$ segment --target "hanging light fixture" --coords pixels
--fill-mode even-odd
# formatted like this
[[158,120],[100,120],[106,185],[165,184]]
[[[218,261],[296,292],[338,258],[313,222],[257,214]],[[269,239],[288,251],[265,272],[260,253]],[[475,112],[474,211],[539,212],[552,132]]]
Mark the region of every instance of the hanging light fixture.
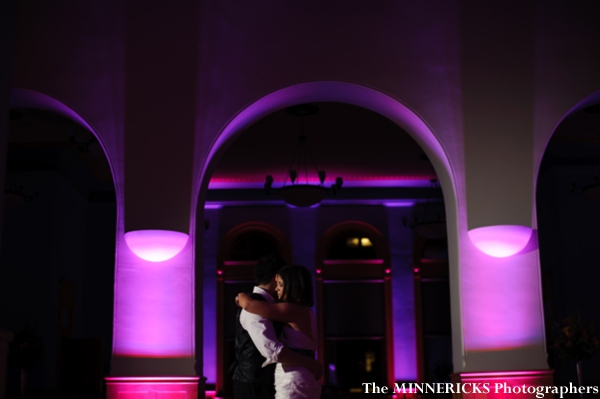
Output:
[[[328,189],[324,186],[326,177],[326,171],[318,169],[315,161],[309,148],[307,137],[304,132],[304,118],[316,114],[319,110],[317,106],[310,104],[300,104],[286,108],[287,114],[300,117],[300,133],[298,140],[283,186],[276,191],[286,203],[296,207],[309,207],[320,203],[328,193]],[[337,177],[335,183],[330,187],[334,194],[341,188],[343,181],[342,177]],[[309,162],[314,169],[314,173],[318,178],[319,184],[310,184],[309,177],[313,172],[309,172]],[[265,191],[270,194],[273,182],[273,176],[267,175],[265,183]]]

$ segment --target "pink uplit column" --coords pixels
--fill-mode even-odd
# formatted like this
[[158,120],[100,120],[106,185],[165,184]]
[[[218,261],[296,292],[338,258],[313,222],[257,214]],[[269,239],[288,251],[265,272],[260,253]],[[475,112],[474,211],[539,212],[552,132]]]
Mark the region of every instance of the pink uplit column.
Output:
[[[466,370],[542,369],[546,367],[545,358],[543,309],[537,251],[509,258],[495,258],[475,250],[470,253],[470,259],[463,264],[461,272],[463,338],[466,351]],[[533,354],[537,356],[524,356]]]
[[[462,334],[464,348],[463,357],[463,370],[453,375],[453,381],[464,383],[473,382],[488,383],[494,388],[496,383],[512,386],[547,386],[552,385],[552,371],[548,369],[546,358],[543,309],[538,247],[530,242],[524,250],[517,254],[501,258],[483,253],[468,237],[468,233],[464,232],[465,239],[461,243],[461,254],[462,262],[460,271]],[[523,393],[514,395],[505,390],[495,392],[492,388],[490,392],[476,393],[463,393],[460,397],[467,398],[535,397],[535,394]],[[535,241],[536,237],[532,235],[531,241]],[[551,397],[551,393],[543,397]]]
[[111,377],[106,377],[108,398],[124,398],[128,397],[143,398],[159,397],[172,398],[197,398],[199,376],[195,377],[194,298],[193,247],[189,240],[179,253],[170,258],[160,262],[144,260],[133,252],[122,236],[117,245],[117,261],[115,281],[114,335]]
[[[458,239],[459,243],[458,290],[460,304],[452,308],[453,313],[460,312],[461,330],[452,332],[460,335],[462,340],[461,359],[455,358],[455,382],[466,382],[475,377],[481,382],[505,382],[509,385],[525,377],[530,385],[548,385],[551,376],[546,360],[544,314],[541,285],[540,264],[535,232],[535,180],[537,173],[532,157],[534,152],[535,102],[536,83],[533,76],[535,35],[532,27],[533,9],[527,5],[516,13],[508,7],[493,7],[484,2],[471,2],[459,5],[462,112],[464,161],[464,190],[460,191]],[[512,393],[496,393],[492,392],[465,393],[457,397],[513,397]],[[528,397],[520,393],[514,397]]]
[[155,262],[142,259],[131,250],[128,245],[119,245],[115,288],[114,343],[113,348],[114,356],[140,358],[191,358],[194,353],[194,336],[193,309],[194,287],[192,260],[192,246],[188,245],[172,258],[159,262]]
[[194,158],[193,149],[196,134],[197,94],[200,29],[200,2],[181,2],[175,7],[163,7],[161,3],[125,1],[122,8],[125,31],[124,90],[123,190],[118,199],[123,221],[117,234],[113,348],[111,377],[107,378],[108,399],[156,399],[160,398],[197,399],[199,382],[195,369],[195,339],[194,219],[192,187]]

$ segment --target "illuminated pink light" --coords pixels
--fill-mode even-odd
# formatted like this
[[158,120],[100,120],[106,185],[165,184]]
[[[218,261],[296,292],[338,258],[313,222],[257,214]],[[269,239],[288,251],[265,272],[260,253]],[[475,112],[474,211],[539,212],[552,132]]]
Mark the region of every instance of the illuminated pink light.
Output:
[[147,382],[156,383],[169,383],[173,382],[190,383],[196,383],[200,380],[198,376],[183,376],[179,377],[175,376],[135,376],[131,377],[115,376],[109,376],[104,378],[108,382],[133,383]]
[[415,268],[413,269],[414,273],[418,273],[420,269],[419,268]]
[[[359,176],[351,177],[343,176],[344,180],[343,187],[431,187],[430,177],[424,176]],[[222,178],[218,179],[211,179],[209,183],[209,189],[262,189],[264,186],[264,179],[246,178]],[[283,186],[283,180],[279,181],[276,180],[276,184],[272,187],[275,189]],[[319,180],[308,178],[309,184],[320,184]],[[324,186],[329,187],[335,181],[326,181]]]
[[155,377],[106,377],[107,398],[112,399],[128,399],[151,398],[158,397],[168,399],[197,399],[198,395],[198,385],[199,377],[168,377],[159,376]]
[[385,201],[384,203],[383,201],[383,205],[387,207],[411,207],[415,205],[415,201]]
[[316,269],[315,271],[317,274],[321,274],[322,270],[320,269]]
[[386,270],[385,268],[385,273],[388,274],[392,273],[391,272],[391,269],[387,268]]
[[165,261],[160,267],[149,267],[149,262],[142,259],[133,253],[122,240],[117,247],[118,265],[116,271],[115,280],[114,331],[113,356],[156,358],[187,358],[194,355],[194,280],[192,256],[193,250],[192,245],[187,245],[178,256]]
[[473,229],[469,231],[469,236],[471,240],[480,250],[488,255],[499,258],[509,257],[518,253],[525,248],[531,237],[533,230],[529,227],[517,225],[497,225],[495,226],[487,226]]
[[152,262],[162,262],[172,258],[181,252],[188,240],[188,235],[180,232],[165,230],[138,230],[125,233],[125,241],[132,252],[142,259]]
[[465,349],[472,352],[506,350],[540,346],[544,341],[544,326],[543,313],[538,311],[542,307],[540,289],[531,289],[539,283],[539,264],[533,259],[537,254],[529,253],[519,257],[499,258],[491,257],[471,246],[469,261],[462,266],[461,288],[464,340]]
[[[344,180],[355,181],[389,180],[396,180],[400,181],[411,180],[427,180],[430,185],[430,180],[436,176],[428,175],[406,175],[400,176],[396,175],[392,176],[367,176],[361,175],[349,176],[345,175]],[[216,178],[214,177],[210,179],[210,183],[224,183],[255,182],[264,185],[264,178],[245,177],[225,178]],[[319,179],[311,177],[307,180],[312,183],[320,183]],[[276,179],[273,181],[283,183],[284,179]],[[303,181],[307,179],[302,179]]]
[[504,371],[482,372],[461,372],[460,374],[462,378],[484,378],[489,377],[494,378],[498,377],[503,378],[508,376],[513,377],[527,377],[545,375],[552,375],[553,372],[550,370],[526,370],[522,371]]
[[[523,387],[550,386],[554,385],[553,374],[553,370],[526,370],[524,371],[505,371],[483,372],[462,372],[453,376],[453,382],[467,383],[471,384],[476,383],[488,383],[490,388],[490,393],[483,396],[494,398],[515,398],[519,397],[528,398],[533,398],[537,396],[530,392],[526,394],[522,391]],[[480,397],[481,394],[473,393],[462,396],[469,398]],[[521,388],[519,392],[513,391],[515,387]]]
[[326,265],[336,265],[357,264],[366,264],[379,265],[383,264],[384,260],[382,259],[376,259],[354,260],[335,260],[327,259],[322,262]]
[[288,203],[285,203],[286,207],[290,208],[291,209],[311,209],[318,208],[320,205],[320,203],[317,203],[313,205],[306,207],[298,207]]
[[217,270],[217,274],[220,275],[224,274],[223,273],[223,271],[221,270]]

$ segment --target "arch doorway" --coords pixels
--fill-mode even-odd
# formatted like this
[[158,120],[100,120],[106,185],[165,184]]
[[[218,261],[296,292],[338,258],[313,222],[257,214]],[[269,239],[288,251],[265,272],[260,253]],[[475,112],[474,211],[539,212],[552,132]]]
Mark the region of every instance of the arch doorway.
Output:
[[[57,101],[39,93],[14,89],[11,110],[7,154],[2,261],[0,280],[0,313],[5,326],[14,331],[37,330],[45,348],[44,353],[35,363],[29,375],[28,388],[42,396],[103,395],[104,375],[109,373],[112,337],[116,212],[115,188],[109,163],[97,136],[79,116]],[[8,372],[7,389],[9,396],[19,393],[20,370],[17,364],[10,364]]]
[[[221,228],[211,223],[210,234],[221,237],[224,220],[230,225],[232,216],[244,222],[243,212],[268,213],[263,220],[272,222],[285,231],[293,245],[293,262],[311,266],[316,256],[317,231],[324,232],[322,218],[330,219],[325,208],[334,208],[337,213],[355,206],[358,211],[375,217],[372,223],[385,235],[394,230],[394,248],[398,242],[412,242],[412,236],[402,224],[402,218],[411,214],[411,207],[424,202],[430,197],[430,182],[433,164],[442,187],[451,191],[445,197],[450,203],[447,209],[454,209],[456,198],[452,191],[453,184],[445,154],[439,143],[423,121],[397,101],[373,90],[355,85],[338,82],[317,82],[292,86],[268,95],[238,113],[223,129],[209,152],[209,161],[204,164],[203,175],[212,177],[201,181],[206,194],[200,202],[216,220],[221,219]],[[311,140],[311,149],[321,168],[327,171],[328,178],[344,177],[344,187],[333,197],[327,197],[318,208],[296,209],[288,207],[276,195],[277,181],[270,195],[264,192],[265,176],[279,173],[285,175],[297,138],[298,120],[289,121],[289,127],[274,129],[273,126],[289,117],[283,108],[306,102],[317,105],[323,109],[306,124],[306,133]],[[402,344],[395,348],[409,354],[405,368],[397,364],[384,372],[397,374],[385,381],[413,381],[417,380],[414,338],[414,326],[408,328],[394,330],[398,341],[398,332],[413,331],[401,337]],[[402,311],[403,317],[410,313],[410,323],[414,323],[414,312],[407,311],[413,305],[411,259],[404,263],[409,276],[400,278],[395,284],[407,284],[409,288],[394,300],[408,304]],[[318,133],[313,130],[321,116],[327,115],[325,109],[344,111],[341,125],[331,124]],[[363,162],[372,162],[386,171],[382,174],[360,175],[370,169]],[[352,175],[339,163],[335,164],[335,154],[340,155],[352,164]],[[348,213],[327,226],[343,220],[363,219]],[[456,212],[450,212],[447,216],[450,225],[456,222]],[[359,151],[356,156],[345,150],[348,143]],[[325,134],[338,134],[338,140],[327,141]],[[423,163],[420,156],[425,150],[431,163]],[[203,311],[209,316],[214,311],[207,302]],[[210,291],[212,282],[204,277],[205,291]],[[382,150],[391,156],[389,165],[382,157]],[[367,123],[378,117],[377,126]],[[204,347],[210,349],[213,341],[205,342]],[[396,253],[394,262],[404,262]],[[204,366],[209,368],[216,362],[207,362]],[[331,164],[331,168],[322,162],[324,159]],[[385,134],[385,139],[380,139],[379,134]],[[282,159],[282,165],[273,163]],[[217,379],[208,378],[208,384]],[[207,264],[218,263],[209,259]],[[244,158],[244,154],[250,154],[250,158]]]
[[[564,362],[554,345],[561,335],[560,326],[565,318],[575,316],[588,323],[600,319],[600,310],[590,298],[590,293],[597,290],[596,283],[600,278],[600,270],[597,266],[597,244],[600,239],[599,187],[600,167],[600,92],[597,92],[583,101],[564,118],[554,131],[546,147],[539,170],[536,192],[536,202],[540,263],[544,304],[544,315],[547,332],[549,366],[555,370],[555,384],[564,384],[577,379],[576,369],[571,362]],[[583,360],[583,385],[593,385],[600,383],[600,357]]]
[[389,244],[378,230],[366,223],[355,221],[346,221],[331,227],[319,240],[315,265],[318,326],[318,349],[319,359],[325,366],[325,390],[333,393],[360,394],[364,392],[363,383],[375,382],[379,386],[393,386],[394,380],[393,338],[391,274]]
[[240,292],[251,292],[255,284],[254,269],[258,260],[265,255],[276,254],[288,262],[291,258],[291,251],[289,243],[283,233],[275,227],[267,223],[259,221],[244,222],[230,230],[224,237],[219,245],[219,251],[217,261],[217,369],[216,393],[218,397],[231,397],[232,393],[231,373],[227,372],[234,359],[235,319],[237,308],[232,299]]

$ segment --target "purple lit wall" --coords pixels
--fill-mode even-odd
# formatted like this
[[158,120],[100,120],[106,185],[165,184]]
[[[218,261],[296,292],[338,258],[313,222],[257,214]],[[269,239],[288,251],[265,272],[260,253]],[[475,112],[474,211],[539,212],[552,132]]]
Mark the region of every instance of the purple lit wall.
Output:
[[290,225],[290,231],[291,235],[289,239],[292,246],[292,263],[304,265],[309,268],[314,278],[316,244],[318,239],[316,234],[317,230],[317,218],[321,207],[315,208],[286,208],[289,215]]
[[[209,221],[210,225],[204,232],[203,239],[203,257],[202,262],[204,270],[202,291],[203,326],[202,330],[203,338],[203,374],[207,379],[207,384],[215,384],[217,375],[216,364],[217,366],[217,329],[216,324],[217,316],[216,312],[217,308],[216,278],[217,262],[217,257],[219,242],[219,232],[221,209],[205,209],[204,214],[204,218]],[[198,227],[203,224],[197,223]]]
[[390,247],[392,274],[393,312],[394,334],[394,369],[396,381],[417,381],[416,329],[415,320],[414,288],[412,268],[413,244],[413,230],[402,225],[402,218],[411,216],[411,207],[386,207],[388,218],[388,236]]
[[162,262],[152,262],[141,259],[132,252],[121,237],[117,251],[117,269],[115,277],[114,355],[129,357],[194,357],[194,292],[192,260],[192,246],[189,242],[181,253],[173,258]]
[[[465,263],[461,264],[461,295],[464,343],[466,351],[467,370],[472,367],[482,367],[481,361],[485,362],[485,370],[514,369],[516,361],[524,369],[543,369],[547,367],[545,361],[543,306],[541,292],[539,263],[537,250],[505,258],[492,257],[481,252],[472,244],[470,249],[463,245]],[[513,351],[521,351],[532,356],[520,359],[502,356],[502,350],[507,354]],[[480,355],[485,353],[496,353],[496,359],[492,356],[485,360]]]

